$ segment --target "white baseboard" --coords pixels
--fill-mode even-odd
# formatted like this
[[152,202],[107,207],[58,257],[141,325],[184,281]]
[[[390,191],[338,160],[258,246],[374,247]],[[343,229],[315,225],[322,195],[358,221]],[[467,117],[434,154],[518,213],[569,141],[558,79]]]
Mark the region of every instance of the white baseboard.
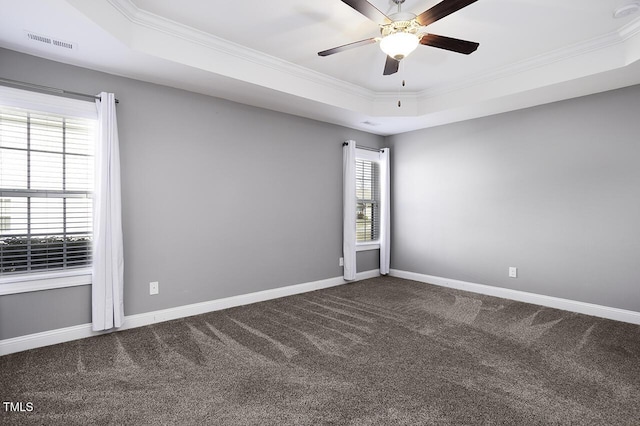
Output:
[[594,316],[640,325],[640,312],[631,311],[622,309],[549,296],[498,287],[462,281],[417,273],[391,269],[389,274],[392,276],[436,285],[451,288],[513,300],[574,312]]
[[[342,285],[348,283],[341,276],[328,279],[283,287],[203,302],[135,315],[127,316],[125,319],[124,326],[119,329],[133,328],[176,319],[254,303],[288,296],[317,290]],[[380,276],[379,269],[356,273],[356,281]]]
[[[123,326],[114,331],[119,331],[186,317],[229,308],[317,290],[345,284],[352,281],[345,281],[341,276],[328,279],[288,286],[209,301],[139,314],[126,316]],[[0,356],[31,349],[104,334],[112,332],[94,332],[90,323],[21,336],[0,341]],[[356,273],[356,281],[380,276],[379,269]]]

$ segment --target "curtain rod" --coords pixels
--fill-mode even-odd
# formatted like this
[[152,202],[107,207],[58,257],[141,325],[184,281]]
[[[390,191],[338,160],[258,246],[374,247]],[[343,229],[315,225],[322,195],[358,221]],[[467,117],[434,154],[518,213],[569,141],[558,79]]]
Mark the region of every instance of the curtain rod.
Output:
[[[356,145],[357,150],[358,149],[369,150],[369,151],[382,152],[383,150],[384,149],[370,148],[372,147],[360,146]],[[344,146],[348,144],[347,142],[343,142],[342,146]]]
[[[97,95],[92,95],[76,92],[40,85],[13,80],[10,79],[0,78],[0,84],[9,85],[19,86],[33,91],[42,91],[51,93],[57,95],[66,97],[70,97],[72,96],[89,98],[93,100],[97,99],[101,99],[101,97]],[[115,104],[119,103],[119,99],[115,99]]]

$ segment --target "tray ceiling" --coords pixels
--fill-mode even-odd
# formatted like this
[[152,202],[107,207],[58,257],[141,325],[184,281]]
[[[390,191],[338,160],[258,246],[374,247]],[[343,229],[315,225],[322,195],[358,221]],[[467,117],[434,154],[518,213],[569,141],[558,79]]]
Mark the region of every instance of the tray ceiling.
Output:
[[[614,19],[614,10],[633,1],[603,0],[480,0],[429,26],[429,32],[480,42],[479,50],[467,56],[420,45],[401,65],[399,73],[389,76],[382,76],[385,57],[376,43],[327,57],[319,57],[316,52],[347,43],[379,35],[378,26],[339,0],[312,2],[301,0],[246,0],[239,2],[184,0],[178,2],[151,0],[24,0],[20,1],[0,0],[0,46],[42,57],[202,93],[381,134],[391,134],[491,114],[640,83],[639,60],[640,56],[640,13]],[[25,37],[25,30],[71,42],[78,48],[67,51],[41,46]],[[433,0],[406,0],[402,10],[419,13],[438,3]],[[390,0],[370,0],[381,11],[392,14],[396,7]]]

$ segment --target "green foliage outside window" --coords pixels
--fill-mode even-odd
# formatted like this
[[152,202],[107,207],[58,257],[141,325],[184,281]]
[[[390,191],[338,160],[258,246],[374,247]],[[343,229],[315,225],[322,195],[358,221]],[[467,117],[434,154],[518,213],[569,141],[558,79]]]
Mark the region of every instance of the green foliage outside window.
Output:
[[0,239],[0,273],[10,273],[34,271],[41,271],[52,269],[83,267],[91,265],[92,246],[91,237],[71,237],[53,236],[51,237],[7,237]]

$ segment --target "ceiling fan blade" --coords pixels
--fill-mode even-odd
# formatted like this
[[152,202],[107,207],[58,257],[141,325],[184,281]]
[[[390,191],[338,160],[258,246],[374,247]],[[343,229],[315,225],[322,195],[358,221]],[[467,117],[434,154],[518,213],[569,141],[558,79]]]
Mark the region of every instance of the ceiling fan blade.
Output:
[[365,0],[342,0],[343,2],[371,20],[379,24],[386,24],[392,21],[382,12],[369,2]]
[[343,51],[362,46],[375,43],[379,40],[375,38],[371,38],[367,39],[350,43],[330,49],[324,51],[318,52],[318,56],[327,56],[338,53]]
[[420,25],[424,26],[428,25],[457,11],[477,1],[478,0],[444,0],[428,10],[417,16],[417,20]]
[[479,43],[432,34],[426,34],[421,38],[420,43],[426,45],[467,55],[474,52],[479,47]]
[[386,56],[386,60],[383,75],[390,75],[395,73],[398,72],[400,62],[397,60],[389,56]]

